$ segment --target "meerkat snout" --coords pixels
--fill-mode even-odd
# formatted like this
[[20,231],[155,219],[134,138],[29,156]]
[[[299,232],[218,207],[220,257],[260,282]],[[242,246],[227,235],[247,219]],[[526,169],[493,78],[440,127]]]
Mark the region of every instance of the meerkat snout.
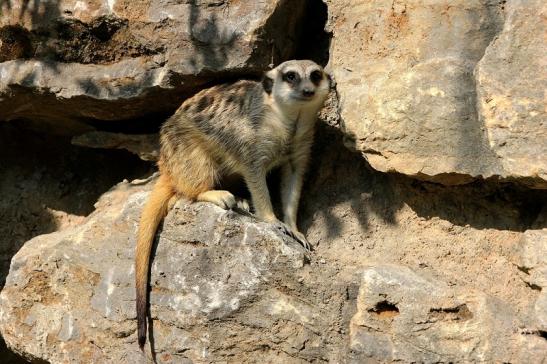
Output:
[[315,92],[316,91],[310,88],[303,88],[302,93],[304,97],[310,97],[314,96]]

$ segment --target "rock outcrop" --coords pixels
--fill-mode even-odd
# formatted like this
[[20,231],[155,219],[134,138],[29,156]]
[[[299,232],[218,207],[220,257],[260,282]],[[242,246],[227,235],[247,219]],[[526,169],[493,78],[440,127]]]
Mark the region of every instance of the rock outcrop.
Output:
[[[332,36],[328,66],[335,77],[340,100],[339,111],[348,146],[362,153],[376,170],[396,172],[449,185],[466,183],[478,178],[514,180],[534,188],[547,188],[547,140],[544,92],[547,85],[543,52],[544,17],[547,7],[542,1],[459,0],[447,4],[420,0],[396,1],[376,0],[363,2],[328,0],[328,29]],[[77,133],[114,121],[138,119],[152,129],[179,105],[182,99],[210,83],[242,76],[255,77],[271,65],[292,57],[316,57],[327,51],[328,44],[306,31],[320,32],[321,13],[307,14],[319,0],[293,2],[282,0],[267,2],[195,1],[178,4],[162,1],[150,1],[133,4],[125,1],[84,3],[66,0],[41,3],[15,1],[2,5],[0,16],[0,120],[25,119]]]
[[301,24],[297,23],[301,18],[305,3],[280,0],[263,2],[187,1],[183,2],[155,1],[94,1],[84,2],[72,0],[33,2],[15,0],[0,5],[0,120],[29,119],[36,121],[61,124],[66,128],[75,122],[92,120],[107,121],[141,118],[147,115],[164,114],[174,111],[183,98],[203,85],[220,77],[257,76],[272,62],[276,64],[293,56]]
[[[173,363],[240,362],[245,363],[388,362],[487,362],[542,363],[547,356],[547,148],[544,44],[546,5],[538,0],[370,1],[326,0],[246,2],[231,0],[139,1],[0,1],[0,213],[0,280],[6,280],[0,295],[0,331],[8,346],[31,362],[72,363]],[[154,168],[150,162],[158,159],[157,128],[185,97],[212,83],[257,76],[270,65],[294,57],[326,60],[337,85],[322,113],[299,213],[299,226],[316,250],[307,254],[297,243],[272,226],[205,203],[177,203],[158,232],[151,275],[151,335],[144,355],[137,348],[133,267],[135,234],[140,211],[152,185],[148,177]],[[274,172],[270,182],[274,203],[278,202]]]
[[541,363],[547,352],[547,345],[541,335],[532,335],[524,329],[525,324],[518,320],[513,309],[503,301],[480,292],[465,290],[459,291],[449,287],[446,283],[423,277],[404,267],[390,266],[380,266],[365,270],[357,302],[357,313],[351,321],[350,332],[351,362],[360,363],[373,359],[382,362],[494,362]]
[[[13,258],[10,272],[0,296],[0,330],[11,348],[32,360],[46,360],[50,362],[129,363],[152,362],[152,350],[158,363],[235,361],[284,363],[389,361],[462,362],[507,360],[517,363],[539,363],[547,354],[545,335],[545,298],[539,287],[546,281],[542,253],[545,241],[541,211],[534,214],[532,223],[520,219],[522,211],[533,210],[535,205],[521,206],[510,201],[524,201],[522,196],[509,194],[490,198],[489,205],[477,200],[472,187],[443,193],[441,187],[429,186],[427,192],[411,188],[414,182],[389,178],[368,170],[338,144],[326,148],[326,143],[315,152],[322,165],[310,178],[303,202],[303,226],[316,250],[308,256],[297,243],[268,225],[206,203],[188,204],[181,200],[167,217],[159,233],[151,272],[152,341],[144,357],[137,348],[133,279],[134,240],[139,214],[151,185],[144,180],[121,184],[100,198],[95,211],[81,224],[29,240]],[[525,233],[515,232],[522,227],[533,227]],[[478,195],[490,194],[487,190],[479,190]],[[441,206],[455,206],[450,212]],[[332,142],[338,139],[319,135]]]
[[[103,196],[97,205],[97,209],[82,225],[56,233],[40,236],[27,243],[13,259],[11,273],[7,280],[0,299],[0,324],[4,337],[15,350],[31,360],[41,359],[51,362],[137,363],[144,360],[136,343],[134,277],[134,241],[139,213],[147,195],[148,185],[123,183],[113,191]],[[289,277],[294,270],[302,267],[306,259],[303,249],[292,239],[282,239],[283,234],[268,225],[221,209],[211,204],[185,204],[181,201],[165,220],[152,267],[151,314],[155,322],[151,336],[152,347],[160,362],[179,362],[184,358],[203,363],[215,357],[216,348],[229,349],[225,330],[232,330],[236,341],[251,333],[238,332],[242,325],[248,325],[251,332],[264,324],[263,315],[273,315],[299,324],[301,340],[313,334],[305,325],[321,319],[310,306],[276,289],[272,281],[296,282],[296,277]],[[226,320],[231,321],[239,312],[248,310],[244,322],[233,322],[230,328],[214,324]],[[260,346],[258,339],[249,345]]]
[[517,179],[534,187],[547,188],[547,140],[544,92],[546,87],[544,44],[546,4],[541,0],[527,1],[457,0],[449,3],[418,0],[400,1],[376,0],[356,3],[350,0],[329,0],[329,28],[333,34],[329,65],[337,81],[337,89],[341,99],[340,109],[348,145],[364,154],[374,168],[381,171],[392,171],[447,184],[465,183],[477,177],[488,178]]

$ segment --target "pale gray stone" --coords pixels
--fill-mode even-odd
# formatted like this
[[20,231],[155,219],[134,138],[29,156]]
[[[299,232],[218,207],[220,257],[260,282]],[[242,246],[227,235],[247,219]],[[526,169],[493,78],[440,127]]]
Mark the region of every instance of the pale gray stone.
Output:
[[540,362],[547,354],[547,343],[537,333],[532,335],[523,328],[523,324],[509,305],[497,298],[471,290],[456,290],[443,282],[417,274],[407,267],[390,265],[370,267],[364,271],[361,286],[357,300],[357,311],[350,324],[350,360],[357,363],[369,360],[415,362],[489,362],[508,361],[512,358],[518,358],[519,362]]
[[[10,274],[0,296],[0,330],[11,348],[31,360],[38,358],[54,363],[67,362],[106,362],[131,363],[147,361],[139,352],[136,337],[134,276],[134,246],[138,218],[151,184],[122,183],[99,200],[96,211],[80,226],[31,239],[13,258]],[[210,325],[220,320],[225,321],[238,311],[247,309],[251,302],[259,300],[257,315],[266,315],[304,323],[320,320],[317,313],[294,299],[274,290],[267,294],[269,281],[304,266],[305,252],[296,242],[272,226],[207,203],[189,204],[181,200],[165,219],[154,256],[151,277],[151,314],[154,320],[152,342],[160,363],[186,359],[207,361],[209,357],[207,337]],[[298,339],[297,335],[290,345],[299,347]]]
[[272,62],[278,63],[291,57],[294,53],[300,29],[299,22],[306,3],[277,0],[262,2],[190,1],[177,2],[156,0],[135,2],[126,0],[102,1],[85,1],[67,0],[40,2],[16,1],[0,4],[0,106],[0,120],[27,119],[69,128],[75,121],[100,120],[125,120],[153,114],[165,115],[178,107],[183,99],[206,83],[221,77],[238,75],[259,76]]
[[543,188],[547,187],[546,176],[547,133],[545,126],[544,94],[546,87],[544,44],[545,23],[543,19],[547,6],[541,0],[527,1],[459,0],[448,3],[422,0],[396,1],[380,0],[356,2],[349,0],[329,0],[329,28],[333,33],[329,66],[337,81],[337,90],[340,98],[341,124],[347,138],[346,144],[364,155],[374,168],[381,171],[392,171],[447,184],[460,184],[479,178],[499,177],[520,181],[534,187]]

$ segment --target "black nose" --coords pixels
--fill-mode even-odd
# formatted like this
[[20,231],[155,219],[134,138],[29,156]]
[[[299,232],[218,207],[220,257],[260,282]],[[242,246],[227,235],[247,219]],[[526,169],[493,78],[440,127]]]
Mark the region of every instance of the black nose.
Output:
[[305,88],[302,92],[305,97],[310,97],[314,95],[315,93],[315,91],[311,89]]

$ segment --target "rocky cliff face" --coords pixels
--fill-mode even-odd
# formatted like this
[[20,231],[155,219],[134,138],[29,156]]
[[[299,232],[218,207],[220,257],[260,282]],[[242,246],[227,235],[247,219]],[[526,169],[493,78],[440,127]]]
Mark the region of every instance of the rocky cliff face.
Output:
[[0,93],[7,96],[0,99],[0,119],[11,120],[23,118],[44,122],[66,123],[63,127],[85,127],[81,123],[89,120],[106,121],[135,119],[157,114],[165,115],[179,106],[181,98],[195,92],[206,83],[228,77],[256,76],[270,64],[289,58],[295,51],[296,41],[301,31],[298,21],[303,18],[304,1],[292,2],[284,0],[263,2],[191,1],[174,2],[159,0],[133,2],[129,1],[73,1],[55,0],[46,2],[10,1],[1,3],[0,24],[1,51],[0,56]]
[[464,183],[475,177],[524,181],[534,187],[546,188],[547,139],[544,92],[547,81],[545,73],[544,40],[538,32],[545,34],[544,20],[546,8],[543,1],[498,1],[484,0],[439,2],[423,1],[336,1],[329,2],[329,29],[334,33],[329,64],[336,78],[342,104],[341,113],[349,144],[364,155],[374,168],[383,171],[394,171],[446,184]]
[[[0,295],[0,332],[10,348],[32,362],[159,363],[204,362],[492,362],[541,363],[547,355],[547,244],[545,91],[547,84],[543,54],[546,6],[540,1],[370,1],[328,0],[248,2],[232,1],[63,1],[31,2],[14,0],[0,3],[0,217],[7,223],[0,227],[3,290]],[[133,280],[134,237],[140,211],[153,182],[151,162],[157,158],[157,135],[152,133],[186,96],[208,85],[241,77],[256,77],[272,63],[295,57],[312,58],[326,65],[336,80],[336,88],[321,115],[319,130],[300,212],[300,226],[316,249],[309,254],[270,225],[205,204],[178,203],[166,219],[157,238],[151,275],[151,341],[143,355],[136,344]],[[272,191],[278,189],[275,172],[270,182]]]

